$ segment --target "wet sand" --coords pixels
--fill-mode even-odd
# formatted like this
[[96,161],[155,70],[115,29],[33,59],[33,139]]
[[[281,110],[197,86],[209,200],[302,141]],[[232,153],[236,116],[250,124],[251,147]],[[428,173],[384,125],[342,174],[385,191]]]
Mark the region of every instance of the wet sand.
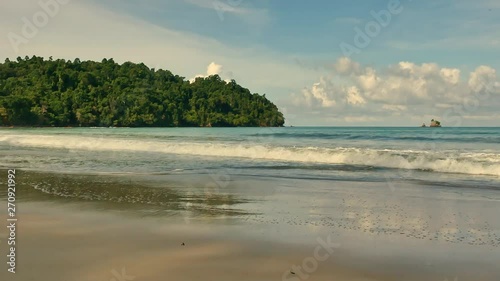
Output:
[[[485,265],[461,264],[442,265],[441,270],[430,264],[418,264],[419,259],[414,256],[397,257],[396,253],[402,253],[401,249],[379,251],[378,255],[370,256],[374,246],[381,247],[376,243],[359,240],[366,247],[373,247],[362,254],[360,246],[351,245],[344,237],[331,256],[324,261],[317,261],[317,269],[311,272],[294,270],[295,275],[287,272],[314,256],[314,250],[321,244],[258,240],[254,237],[235,235],[243,228],[227,226],[214,227],[209,224],[179,224],[168,220],[149,218],[140,219],[85,211],[75,211],[74,206],[57,207],[36,203],[29,203],[23,207],[19,222],[18,237],[19,244],[17,273],[13,275],[1,272],[2,280],[64,280],[68,281],[99,280],[120,280],[116,275],[126,274],[123,280],[179,280],[443,280],[496,280],[498,273],[483,271],[488,269]],[[304,265],[314,268],[314,262],[307,261]],[[327,248],[322,248],[322,257],[328,253]],[[329,238],[316,235],[326,242]]]
[[[67,209],[50,207],[39,204],[31,204],[23,207],[24,211],[19,226],[19,265],[15,276],[2,273],[2,280],[113,280],[113,273],[125,271],[128,276],[135,276],[134,280],[281,280],[283,274],[293,262],[307,256],[307,247],[298,247],[292,250],[285,244],[236,239],[206,225],[178,225],[152,219],[131,219],[88,212],[73,212]],[[326,280],[334,276],[344,278],[359,277],[363,275],[355,271],[343,268],[327,263],[314,274],[316,280]]]
[[[499,202],[496,193],[461,193],[421,189],[401,185],[396,193],[390,196],[377,194],[376,190],[351,183],[317,183],[314,190],[305,191],[296,180],[289,186],[275,186],[276,192],[253,193],[245,185],[263,186],[264,182],[251,182],[241,185],[244,180],[240,179],[237,186],[228,185],[214,194],[205,195],[205,213],[200,205],[191,212],[180,212],[180,205],[161,204],[148,198],[155,208],[138,210],[109,201],[98,203],[81,199],[56,196],[25,186],[21,193],[24,197],[18,204],[18,262],[16,275],[7,273],[6,265],[0,273],[0,280],[72,281],[89,280],[95,281],[226,280],[420,280],[500,280],[500,271],[497,266],[500,258],[497,236],[499,230],[497,217]],[[204,198],[195,196],[197,190],[177,190],[173,184],[168,194],[177,201],[193,205],[202,202]],[[25,173],[26,179],[49,183],[56,189],[56,183],[61,181],[60,176],[44,176]],[[429,216],[445,220],[445,224],[434,226],[440,229],[438,239],[430,239]],[[7,230],[0,227],[0,251],[5,258]],[[456,227],[448,223],[459,216],[466,216],[477,221],[468,220]],[[116,192],[126,192],[126,198],[135,198],[137,192],[117,188]],[[156,208],[171,208],[178,209],[158,214]],[[0,220],[6,222],[5,212],[1,213]],[[116,188],[128,185],[119,181]],[[158,197],[157,191],[151,191],[152,197]],[[5,210],[5,197],[0,207]],[[418,195],[422,200],[411,200]],[[87,192],[97,192],[98,188]]]

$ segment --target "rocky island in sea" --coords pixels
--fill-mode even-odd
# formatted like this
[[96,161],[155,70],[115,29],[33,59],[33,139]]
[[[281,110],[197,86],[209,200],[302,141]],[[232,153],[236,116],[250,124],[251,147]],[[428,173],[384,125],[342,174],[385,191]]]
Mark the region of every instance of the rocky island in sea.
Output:
[[[430,124],[429,127],[441,127],[441,125],[440,121],[438,121],[434,119],[432,119]],[[427,127],[425,123],[424,123],[420,126],[423,127]]]
[[441,125],[440,121],[438,121],[434,119],[433,120],[432,118],[431,123],[429,127],[441,127]]
[[119,64],[112,59],[103,59],[101,62],[59,59],[55,60],[35,56],[22,58],[18,57],[16,61],[5,60],[0,66],[0,126],[31,126],[80,127],[214,127],[280,127],[284,125],[284,117],[277,107],[263,95],[252,93],[232,80],[227,82],[216,75],[189,81],[167,70],[149,68],[143,63],[138,64],[130,62]]

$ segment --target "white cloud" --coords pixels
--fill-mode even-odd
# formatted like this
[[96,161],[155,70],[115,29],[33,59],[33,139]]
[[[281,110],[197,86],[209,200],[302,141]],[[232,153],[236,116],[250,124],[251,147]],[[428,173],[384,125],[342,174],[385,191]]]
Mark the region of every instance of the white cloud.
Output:
[[[371,67],[365,67],[347,58],[340,58],[334,66],[334,71],[328,78],[324,76],[310,88],[303,89],[302,95],[293,95],[295,104],[307,105],[314,111],[320,110],[326,118],[339,115],[352,116],[344,121],[358,122],[372,120],[365,117],[370,116],[375,118],[397,116],[406,116],[409,120],[416,116],[442,116],[445,110],[455,110],[452,114],[459,115],[465,118],[472,115],[476,119],[482,119],[478,116],[486,116],[496,114],[500,105],[500,83],[496,74],[496,70],[488,66],[479,66],[466,77],[462,77],[460,69],[442,67],[435,63],[416,64],[412,62],[402,62],[377,70]],[[352,118],[356,116],[365,116],[363,118]]]
[[471,90],[477,93],[490,88],[487,87],[494,87],[497,80],[496,74],[496,70],[488,66],[478,66],[475,71],[471,73],[469,79],[468,84]]
[[365,90],[366,91],[370,91],[376,88],[380,82],[380,77],[377,76],[376,71],[372,68],[366,68],[366,71],[357,77],[358,82],[360,85],[361,89]]
[[189,80],[192,84],[196,79],[197,78],[205,78],[209,76],[216,75],[218,75],[227,82],[231,81],[232,72],[228,72],[228,73],[224,75],[223,66],[218,64],[214,62],[212,62],[207,66],[207,70],[205,75],[203,74],[199,74]]
[[326,91],[334,86],[328,80],[321,76],[320,82],[314,84],[311,89],[303,89],[302,96],[295,99],[296,105],[300,106],[300,105],[304,103],[311,107],[333,107],[336,103],[332,96]]
[[444,80],[449,83],[454,85],[458,83],[460,79],[460,71],[461,70],[457,69],[444,68],[440,70],[440,74],[443,79]]
[[356,86],[352,86],[348,88],[346,92],[346,100],[348,104],[355,105],[361,105],[366,104],[366,102],[362,95],[361,95],[359,90]]
[[207,68],[207,75],[219,75],[221,74],[223,69],[222,65],[217,64],[214,62],[211,62]]
[[337,73],[341,75],[347,75],[351,74],[358,73],[360,69],[360,64],[347,57],[342,57],[338,59],[338,61],[334,64],[334,68]]

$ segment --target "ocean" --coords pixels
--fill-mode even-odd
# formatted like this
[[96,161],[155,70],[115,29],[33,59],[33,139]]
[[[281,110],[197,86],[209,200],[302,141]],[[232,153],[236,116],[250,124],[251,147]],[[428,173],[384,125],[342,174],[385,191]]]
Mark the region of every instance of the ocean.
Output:
[[[142,245],[149,245],[143,256],[156,262],[156,251],[162,251],[175,261],[183,257],[176,249],[182,240],[197,255],[197,247],[214,247],[214,243],[244,245],[243,255],[261,266],[263,256],[279,261],[268,273],[275,277],[261,280],[274,280],[290,273],[289,265],[298,263],[322,241],[333,241],[339,247],[323,273],[326,279],[337,274],[343,262],[357,274],[386,274],[392,278],[381,277],[375,280],[394,280],[410,272],[413,280],[498,280],[500,253],[500,128],[411,128],[383,127],[284,127],[277,128],[5,128],[0,130],[0,170],[5,171],[0,179],[2,186],[7,180],[7,169],[16,169],[16,207],[20,210],[19,225],[28,229],[20,255],[27,260],[25,266],[60,263],[56,258],[45,261],[37,260],[37,245],[28,243],[44,236],[64,256],[73,251],[74,244],[58,245],[63,241],[81,240],[118,258],[134,256]],[[225,261],[211,265],[218,268],[232,262],[244,262],[233,246],[224,246],[233,256],[214,250],[206,252]],[[89,272],[95,272],[91,267],[102,256],[82,250],[81,258],[88,259]],[[69,256],[64,267],[69,275],[81,269],[71,267]],[[6,188],[0,190],[0,201],[6,202],[8,195]],[[132,255],[120,254],[125,246]],[[58,275],[43,269],[45,276]],[[135,261],[122,262],[132,268]],[[178,276],[190,276],[190,269]],[[137,275],[147,273],[136,268]]]
[[377,181],[395,179],[409,181],[421,180],[463,185],[494,185],[500,182],[500,128],[426,128],[362,127],[286,127],[282,128],[80,128],[4,129],[0,131],[0,166],[48,172],[75,172],[108,174],[166,174],[170,173],[185,174],[225,173],[261,177],[284,178],[289,177],[336,180]]

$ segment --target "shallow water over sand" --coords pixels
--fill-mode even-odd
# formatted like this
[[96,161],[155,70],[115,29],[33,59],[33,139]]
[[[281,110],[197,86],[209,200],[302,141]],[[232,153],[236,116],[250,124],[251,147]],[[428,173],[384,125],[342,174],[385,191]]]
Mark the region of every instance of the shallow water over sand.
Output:
[[[416,129],[395,129],[391,132],[375,129],[265,129],[248,129],[68,129],[1,130],[0,138],[0,168],[18,168],[16,177],[19,214],[19,273],[14,280],[119,280],[114,274],[124,269],[139,280],[333,280],[499,280],[500,240],[500,180],[495,173],[500,160],[496,129],[443,130],[441,140]],[[333,253],[313,271],[306,275],[288,273],[294,265],[302,265],[319,244],[318,239],[331,240],[336,246]],[[433,153],[421,147],[417,138],[434,140]],[[6,189],[0,189],[1,208],[6,210]],[[0,181],[5,187],[6,171],[2,169]],[[0,237],[7,237],[6,229],[0,228]],[[0,243],[0,249],[6,252],[6,243]],[[6,219],[6,212],[1,212],[0,219]]]
[[[457,277],[461,280],[497,280],[500,275],[495,263],[500,259],[499,222],[496,218],[500,204],[500,198],[495,190],[456,190],[452,188],[417,185],[400,185],[388,194],[379,190],[388,187],[347,182],[316,181],[313,188],[306,189],[310,181],[274,182],[268,179],[233,178],[234,182],[216,190],[207,189],[203,182],[187,186],[182,178],[148,180],[127,176],[66,175],[21,171],[18,176],[20,250],[19,280],[29,280],[29,276],[44,280],[111,280],[113,269],[124,267],[140,280],[163,280],[163,274],[174,274],[176,280],[197,280],[206,274],[222,280],[281,280],[281,275],[294,265],[299,265],[314,251],[319,239],[331,239],[337,246],[334,255],[310,275],[316,280],[331,280],[332,275],[345,280],[360,280],[364,276],[371,276],[369,280],[413,280],[443,280]],[[56,255],[45,256],[39,253],[55,251]],[[56,263],[59,271],[49,270]],[[196,269],[199,275],[191,273],[189,268]],[[183,241],[190,247],[179,246]],[[78,268],[72,259],[78,260]],[[3,203],[6,194],[1,194]],[[231,266],[234,271],[226,271]]]

